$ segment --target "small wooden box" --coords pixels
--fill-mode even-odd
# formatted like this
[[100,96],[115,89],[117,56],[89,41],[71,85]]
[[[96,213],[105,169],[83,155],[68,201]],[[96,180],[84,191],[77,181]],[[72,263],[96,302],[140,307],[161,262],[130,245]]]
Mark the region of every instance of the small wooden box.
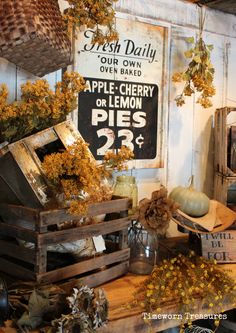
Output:
[[213,233],[205,234],[201,235],[201,237],[202,255],[208,259],[214,259],[219,263],[236,263],[236,230],[227,230],[219,233]]
[[[10,275],[16,276],[20,279],[32,280],[42,284],[49,283],[73,277],[83,278],[83,283],[96,286],[126,273],[128,270],[130,251],[128,247],[128,227],[130,223],[130,219],[128,216],[128,210],[131,206],[131,200],[127,198],[117,199],[90,205],[86,216],[90,217],[102,214],[106,214],[110,219],[106,221],[95,224],[81,226],[63,230],[51,231],[47,229],[55,225],[67,221],[77,221],[82,217],[69,215],[65,209],[47,210],[41,210],[20,206],[5,204],[0,204],[0,215],[4,222],[0,222],[0,270]],[[115,232],[118,234],[118,242],[112,246],[112,251],[107,250],[102,255],[87,258],[73,264],[52,270],[48,270],[47,263],[47,246],[84,239],[95,236],[111,234]],[[34,248],[30,249],[19,245],[16,241],[8,241],[5,237],[23,240],[34,244]]]

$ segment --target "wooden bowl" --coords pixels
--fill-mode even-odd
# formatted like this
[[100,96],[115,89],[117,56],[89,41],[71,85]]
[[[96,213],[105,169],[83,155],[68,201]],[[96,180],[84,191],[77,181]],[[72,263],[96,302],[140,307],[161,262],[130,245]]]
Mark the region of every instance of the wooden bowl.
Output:
[[179,225],[184,228],[195,233],[205,234],[208,233],[215,233],[223,231],[231,226],[236,220],[236,212],[230,209],[221,203],[215,200],[210,200],[210,206],[209,211],[205,216],[195,218],[188,215],[179,210],[173,215],[172,220]]

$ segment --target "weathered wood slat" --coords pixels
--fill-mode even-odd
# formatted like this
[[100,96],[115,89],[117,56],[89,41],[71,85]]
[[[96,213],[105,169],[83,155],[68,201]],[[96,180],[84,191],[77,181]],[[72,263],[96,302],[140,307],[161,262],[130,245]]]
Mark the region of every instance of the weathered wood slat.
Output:
[[[91,204],[88,209],[86,216],[90,217],[102,214],[106,214],[116,212],[124,211],[128,210],[131,206],[132,204],[131,199],[127,198],[121,198],[123,199],[118,199],[107,201],[100,203]],[[58,209],[54,210],[40,211],[40,225],[42,226],[46,226],[61,223],[67,220],[73,221],[77,221],[81,219],[82,216],[75,216],[68,213],[66,209]]]
[[25,228],[27,230],[36,231],[37,229],[35,225],[30,222],[24,220],[11,218],[10,220],[4,219],[4,222],[8,223],[9,225],[13,225],[18,226],[22,228]]
[[57,243],[70,242],[81,239],[83,239],[94,236],[102,235],[110,233],[124,229],[129,227],[130,221],[127,216],[126,218],[124,218],[103,222],[92,225],[81,226],[76,228],[61,230],[62,231],[49,232],[42,234],[38,234],[38,244],[42,246],[42,245],[57,244]]
[[130,249],[126,249],[109,254],[104,254],[98,257],[90,259],[71,265],[55,270],[45,273],[37,275],[37,281],[40,283],[45,283],[52,282],[65,279],[69,277],[78,275],[87,272],[115,263],[123,261],[128,261],[130,253]]
[[86,285],[87,285],[91,288],[103,284],[104,282],[112,280],[125,274],[126,273],[127,273],[129,265],[129,261],[126,261],[119,264],[109,268],[105,270],[85,277],[81,279],[81,282]]
[[125,229],[119,232],[119,249],[124,249],[128,247],[128,228]]
[[3,204],[1,202],[0,207],[0,215],[5,222],[16,224],[14,225],[19,225],[23,226],[23,225],[27,228],[34,230],[39,220],[39,210],[23,206]]
[[0,254],[10,255],[10,256],[21,260],[29,263],[34,264],[35,262],[35,251],[16,244],[15,244],[1,240],[0,241]]
[[25,220],[11,218],[10,220],[4,219],[4,223],[5,222],[10,225],[18,226],[22,228],[25,228],[27,230],[36,231],[37,229],[34,223],[33,225],[32,223]]
[[6,273],[7,274],[11,275],[24,280],[35,280],[36,278],[36,274],[33,272],[17,264],[13,263],[10,261],[0,257],[0,267],[1,271]]
[[35,262],[34,269],[35,273],[39,274],[41,273],[45,273],[47,270],[47,248],[46,246],[40,247],[36,246],[35,257]]
[[16,238],[20,238],[20,239],[35,243],[37,239],[37,233],[31,230],[26,229],[19,226],[9,225],[6,223],[4,223],[0,222],[0,234],[7,236],[10,236]]

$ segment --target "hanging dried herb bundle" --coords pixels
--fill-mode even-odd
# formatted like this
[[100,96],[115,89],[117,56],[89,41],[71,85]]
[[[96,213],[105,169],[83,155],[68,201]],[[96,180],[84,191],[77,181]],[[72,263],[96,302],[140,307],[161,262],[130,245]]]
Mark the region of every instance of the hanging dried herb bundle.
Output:
[[[85,25],[87,28],[94,29],[94,34],[92,39],[92,43],[104,44],[106,42],[108,43],[114,40],[118,40],[118,34],[115,28],[115,12],[113,8],[113,4],[118,0],[67,0],[69,7],[64,14],[64,18],[65,24],[70,35],[73,31],[75,34],[78,30],[78,28]],[[105,33],[100,27],[106,27]]]
[[211,97],[215,95],[216,91],[213,85],[214,75],[215,71],[212,64],[211,59],[211,52],[213,49],[213,45],[206,45],[202,37],[203,33],[203,27],[205,19],[205,15],[203,18],[202,10],[201,8],[199,22],[200,30],[199,35],[195,41],[194,37],[187,38],[187,42],[193,46],[183,54],[187,59],[191,59],[188,65],[188,68],[183,72],[179,72],[175,73],[172,77],[172,82],[185,82],[184,87],[182,93],[175,98],[177,106],[182,106],[185,102],[185,97],[190,96],[196,92],[196,91],[201,93],[198,99],[197,98],[197,103],[201,104],[204,108],[208,108],[212,106]]
[[68,114],[76,108],[77,97],[79,92],[85,88],[85,81],[78,73],[74,72],[70,73],[65,71],[62,81],[56,84],[55,91],[51,90],[48,82],[43,79],[37,80],[34,82],[27,82],[21,86],[21,100],[9,104],[7,103],[8,91],[6,85],[0,85],[0,140],[10,142],[18,140],[28,135],[54,125],[64,120]]
[[69,199],[69,213],[76,215],[82,215],[86,214],[88,206],[91,203],[103,201],[111,199],[112,194],[112,190],[106,182],[104,182],[104,178],[110,177],[112,170],[116,169],[120,170],[126,167],[125,162],[133,158],[133,152],[127,147],[123,145],[117,154],[108,152],[104,157],[104,162],[100,165],[93,159],[91,154],[88,149],[88,144],[81,139],[79,139],[76,143],[70,146],[66,150],[48,155],[45,156],[42,166],[46,175],[58,192],[59,193],[63,193],[65,203]]
[[[176,257],[167,260],[165,259],[154,268],[150,276],[144,282],[137,291],[134,296],[134,300],[131,306],[141,306],[145,312],[152,314],[160,314],[164,304],[178,304],[178,313],[182,319],[182,323],[180,332],[184,332],[184,323],[191,325],[191,319],[187,314],[193,314],[197,307],[196,298],[202,300],[202,305],[204,309],[204,313],[212,314],[212,308],[214,308],[214,313],[219,313],[224,311],[224,305],[226,301],[229,304],[236,305],[236,286],[234,280],[228,275],[226,271],[221,270],[215,261],[211,261],[197,255],[193,251],[188,255],[184,255],[180,254]],[[215,325],[219,325],[218,317],[216,316]]]
[[173,212],[178,208],[178,205],[171,199],[167,197],[167,189],[162,186],[159,190],[152,193],[151,199],[144,199],[139,202],[138,215],[138,219],[139,221],[147,231],[161,235],[164,235],[169,226],[169,222]]

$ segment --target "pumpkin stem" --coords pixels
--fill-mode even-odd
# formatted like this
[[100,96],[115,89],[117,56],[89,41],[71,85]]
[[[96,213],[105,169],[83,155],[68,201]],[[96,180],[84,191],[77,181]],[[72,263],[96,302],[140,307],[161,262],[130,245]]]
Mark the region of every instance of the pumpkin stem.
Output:
[[194,175],[191,175],[191,176],[188,181],[189,183],[189,187],[187,188],[192,189],[194,186]]

